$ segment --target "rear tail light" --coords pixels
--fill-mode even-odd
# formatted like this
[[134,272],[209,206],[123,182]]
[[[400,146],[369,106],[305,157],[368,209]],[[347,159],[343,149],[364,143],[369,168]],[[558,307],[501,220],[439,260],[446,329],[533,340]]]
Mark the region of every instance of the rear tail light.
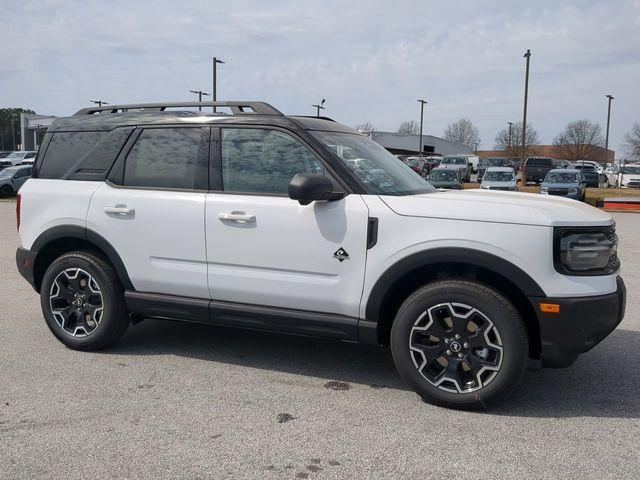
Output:
[[21,194],[19,193],[17,194],[16,211],[16,215],[17,229],[19,230],[20,225],[21,209]]

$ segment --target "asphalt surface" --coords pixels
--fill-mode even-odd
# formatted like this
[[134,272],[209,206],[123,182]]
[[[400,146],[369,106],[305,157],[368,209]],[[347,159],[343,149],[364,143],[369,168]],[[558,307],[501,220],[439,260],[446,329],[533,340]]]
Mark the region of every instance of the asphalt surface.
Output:
[[114,478],[203,479],[454,478],[638,478],[640,427],[640,215],[616,213],[624,275],[629,293],[626,319],[611,336],[567,370],[528,371],[517,392],[499,408],[482,414],[452,411],[425,404],[402,383],[387,350],[315,339],[161,321],[146,321],[131,328],[115,347],[100,353],[80,353],[65,348],[50,334],[41,316],[38,297],[16,271],[13,254],[18,243],[13,202],[0,203],[0,479],[52,478],[59,479]]

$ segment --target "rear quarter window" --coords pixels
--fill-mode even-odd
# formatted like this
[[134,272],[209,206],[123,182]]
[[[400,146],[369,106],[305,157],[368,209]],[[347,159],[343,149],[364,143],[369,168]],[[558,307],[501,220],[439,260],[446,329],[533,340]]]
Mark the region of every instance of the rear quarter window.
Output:
[[85,156],[105,137],[108,132],[102,131],[93,131],[91,132],[57,132],[52,134],[42,161],[38,171],[38,177],[48,179],[60,179],[81,159]]

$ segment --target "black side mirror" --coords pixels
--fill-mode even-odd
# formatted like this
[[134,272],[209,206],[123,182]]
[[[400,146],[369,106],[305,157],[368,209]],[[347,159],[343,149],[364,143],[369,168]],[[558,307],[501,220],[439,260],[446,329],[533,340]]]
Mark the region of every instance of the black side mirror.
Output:
[[301,205],[307,205],[314,201],[323,201],[336,200],[343,197],[343,194],[333,192],[333,186],[330,180],[326,176],[318,174],[296,174],[291,181],[289,185],[289,199],[298,200]]

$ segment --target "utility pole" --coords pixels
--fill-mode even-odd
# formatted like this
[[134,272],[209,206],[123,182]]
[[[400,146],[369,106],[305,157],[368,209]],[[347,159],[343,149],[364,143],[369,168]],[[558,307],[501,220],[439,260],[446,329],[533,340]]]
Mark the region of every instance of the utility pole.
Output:
[[605,151],[604,155],[605,159],[605,164],[608,163],[608,148],[609,138],[610,122],[611,110],[611,106],[612,100],[615,98],[611,95],[609,94],[605,96],[608,100],[607,124],[606,129]]
[[424,109],[424,105],[428,103],[428,102],[422,99],[420,99],[416,100],[420,103],[420,123],[419,144],[419,156],[423,156],[423,123]]
[[522,148],[521,169],[522,173],[523,185],[526,185],[526,174],[525,170],[526,152],[526,129],[527,111],[528,93],[529,73],[530,61],[531,53],[529,48],[524,55],[526,59],[525,87],[524,96],[523,122],[522,125]]
[[99,100],[90,100],[91,103],[95,103],[96,104],[100,107],[104,104],[104,105],[108,105],[109,103],[105,101]]
[[14,151],[16,150],[16,146],[15,127],[15,112],[12,112],[11,117],[12,134],[13,150]]
[[476,156],[478,152],[479,143],[480,144],[482,140],[480,139],[478,139],[475,143],[475,152]]
[[[202,101],[202,96],[209,96],[209,93],[207,93],[201,90],[190,90],[190,93],[193,93],[198,95],[198,102],[201,103]],[[202,111],[202,107],[200,104],[199,109],[199,111]]]
[[325,99],[321,99],[323,100],[319,103],[321,104],[317,104],[311,105],[317,109],[317,113],[316,116],[319,117],[320,115],[320,111],[321,109],[325,109],[325,107],[323,106],[326,100]]
[[[221,60],[216,57],[213,57],[212,68],[212,99],[214,102],[217,101],[217,64],[224,64],[225,62]],[[216,106],[213,106],[213,110],[214,114],[217,111]]]
[[507,158],[509,155],[512,144],[512,130],[513,122],[507,122],[508,124],[508,139],[507,154]]

